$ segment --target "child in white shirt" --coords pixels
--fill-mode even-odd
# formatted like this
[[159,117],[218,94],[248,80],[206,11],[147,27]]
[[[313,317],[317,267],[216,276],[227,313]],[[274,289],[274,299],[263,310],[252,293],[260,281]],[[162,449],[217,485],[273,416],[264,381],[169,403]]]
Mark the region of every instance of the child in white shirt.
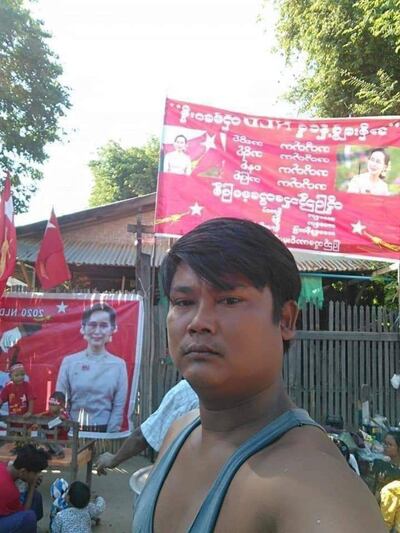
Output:
[[51,533],[91,533],[92,519],[97,519],[105,508],[105,500],[101,496],[97,496],[94,501],[90,503],[90,489],[84,482],[76,481],[70,485],[66,499],[69,506],[65,509],[57,513],[54,518],[51,525]]

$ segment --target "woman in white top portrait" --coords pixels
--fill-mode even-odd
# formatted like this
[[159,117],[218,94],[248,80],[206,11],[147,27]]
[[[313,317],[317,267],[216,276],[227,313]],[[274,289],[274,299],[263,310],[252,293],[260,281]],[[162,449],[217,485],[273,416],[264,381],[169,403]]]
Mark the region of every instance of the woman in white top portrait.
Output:
[[187,138],[181,134],[176,136],[174,142],[174,146],[175,150],[171,152],[166,153],[164,157],[163,170],[170,173],[190,175],[192,170],[191,165],[191,161],[190,157],[186,154],[187,144]]
[[350,181],[348,185],[347,192],[353,193],[379,195],[390,195],[387,183],[384,181],[390,158],[384,149],[379,148],[370,150],[367,166],[367,172],[354,176]]
[[128,381],[126,365],[125,361],[107,351],[106,344],[112,340],[112,334],[116,332],[116,313],[114,309],[106,304],[99,303],[85,310],[82,317],[82,323],[80,331],[87,343],[87,349],[65,357],[62,362],[57,379],[56,390],[64,392],[69,407],[71,418],[79,422],[83,431],[118,432],[121,427],[128,389]]

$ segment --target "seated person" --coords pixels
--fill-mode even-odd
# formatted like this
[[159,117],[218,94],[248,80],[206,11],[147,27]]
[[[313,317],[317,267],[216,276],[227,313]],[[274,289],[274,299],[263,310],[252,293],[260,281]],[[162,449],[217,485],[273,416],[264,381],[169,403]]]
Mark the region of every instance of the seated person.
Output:
[[[60,419],[58,423],[54,427],[60,424],[65,420],[69,420],[69,416],[65,407],[66,401],[65,394],[60,391],[56,391],[49,397],[49,407],[48,411],[42,412],[37,416],[49,417],[56,419]],[[62,458],[64,455],[64,444],[51,443],[53,444],[44,445],[48,452]],[[62,426],[58,429],[57,438],[61,440],[68,440],[68,428]],[[49,440],[53,440],[53,435],[48,434],[43,430],[43,436]],[[42,426],[44,430],[49,426]]]
[[[40,493],[35,490],[40,481],[40,472],[46,468],[48,464],[48,457],[45,451],[37,449],[33,445],[28,445],[20,448],[17,452],[17,456],[13,463],[6,465],[0,462],[0,533],[33,533],[37,531],[37,521],[41,519],[43,515],[42,499]],[[16,482],[19,480],[25,481],[29,487],[23,502],[20,501],[20,492],[17,487]]]
[[105,500],[101,496],[97,496],[94,502],[90,504],[90,488],[85,483],[78,481],[74,481],[70,486],[66,497],[69,507],[57,513],[53,520],[51,528],[51,533],[68,533],[72,532],[87,533],[91,532],[92,519],[97,520],[105,508]]

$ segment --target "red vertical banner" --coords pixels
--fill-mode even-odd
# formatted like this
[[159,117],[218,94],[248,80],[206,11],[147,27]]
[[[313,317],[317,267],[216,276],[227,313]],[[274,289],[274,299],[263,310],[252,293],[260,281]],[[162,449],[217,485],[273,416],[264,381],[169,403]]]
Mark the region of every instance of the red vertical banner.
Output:
[[271,229],[290,249],[391,259],[400,259],[400,117],[301,120],[254,116],[168,99],[166,104],[158,185],[155,230],[158,235],[180,236],[202,222],[211,218],[227,216],[248,218]]
[[[69,413],[72,419],[80,423],[82,431],[89,432],[93,437],[112,438],[126,436],[131,428],[131,420],[137,393],[142,343],[143,315],[142,298],[135,295],[118,296],[98,294],[33,294],[10,294],[0,299],[0,390],[9,380],[8,368],[14,354],[18,352],[18,359],[23,365],[35,397],[34,413],[40,413],[47,410],[49,396],[57,390],[65,394]],[[7,413],[7,403],[2,406],[2,413]]]
[[16,241],[16,232],[14,222],[14,213],[10,179],[7,175],[5,182],[4,188],[0,198],[0,297],[3,293],[8,279],[14,271],[16,259],[17,244]]

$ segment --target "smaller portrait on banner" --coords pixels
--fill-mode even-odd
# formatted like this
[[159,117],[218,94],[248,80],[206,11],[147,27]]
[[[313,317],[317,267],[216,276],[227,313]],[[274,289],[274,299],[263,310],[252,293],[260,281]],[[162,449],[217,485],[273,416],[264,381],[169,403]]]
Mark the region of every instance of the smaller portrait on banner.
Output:
[[222,175],[225,161],[226,141],[226,134],[222,133],[215,133],[202,130],[193,129],[174,126],[165,126],[163,134],[160,170],[165,173],[169,173],[181,175],[190,175],[207,178],[217,178]]
[[187,154],[188,140],[186,136],[182,134],[178,134],[174,139],[173,144],[173,151],[167,151],[164,156],[163,167],[163,171],[170,173],[179,174],[190,175],[192,170],[191,163],[191,157]]
[[65,393],[72,420],[79,421],[82,431],[91,431],[112,433],[120,431],[128,392],[128,378],[126,364],[123,359],[109,352],[106,347],[117,330],[116,315],[114,308],[107,304],[97,303],[83,311],[80,332],[87,344],[85,349],[63,358],[59,371],[55,390]]
[[377,196],[387,196],[400,194],[400,149],[393,147],[371,147],[347,145],[338,148],[337,155],[336,189],[345,192],[357,194],[365,194]]

